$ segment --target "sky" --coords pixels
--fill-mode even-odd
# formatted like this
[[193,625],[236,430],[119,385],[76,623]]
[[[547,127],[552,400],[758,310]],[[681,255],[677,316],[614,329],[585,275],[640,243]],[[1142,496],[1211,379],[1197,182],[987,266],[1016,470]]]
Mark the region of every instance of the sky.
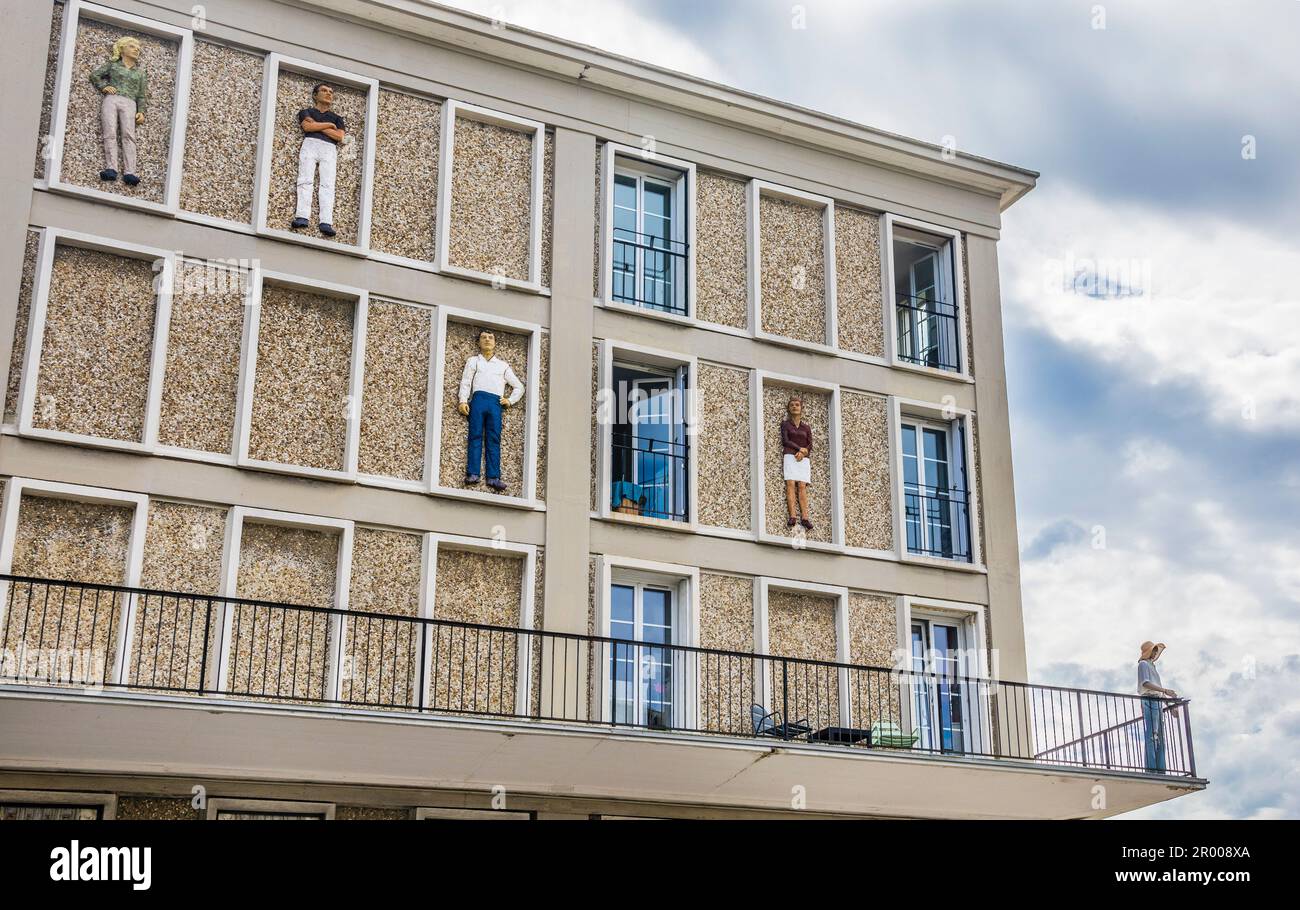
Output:
[[1292,277],[1300,273],[1300,66],[1300,1],[1143,0],[1019,2],[955,0],[719,0],[454,2],[453,6],[895,132],[1034,169],[1042,174],[1038,187],[1005,214],[999,249],[1027,644],[1031,682],[1131,692],[1138,644],[1149,638],[1169,644],[1159,664],[1165,684],[1189,698],[1198,772],[1212,781],[1208,790],[1126,816],[1153,818],[1300,818],[1300,294]]

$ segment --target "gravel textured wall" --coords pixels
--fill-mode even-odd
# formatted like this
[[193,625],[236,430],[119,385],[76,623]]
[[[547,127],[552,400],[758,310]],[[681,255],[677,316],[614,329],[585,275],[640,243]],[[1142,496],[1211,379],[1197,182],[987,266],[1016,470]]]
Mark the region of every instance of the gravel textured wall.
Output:
[[203,820],[204,812],[193,807],[190,800],[185,798],[139,797],[120,796],[117,803],[116,820],[153,820],[162,821]]
[[433,309],[372,299],[368,308],[359,449],[359,468],[360,472],[410,480],[423,480],[429,384],[430,345]]
[[38,427],[111,439],[137,441],[142,439],[147,397],[155,315],[152,264],[148,261],[72,247],[61,247],[55,252],[33,420]]
[[[890,669],[894,666],[898,638],[895,600],[892,596],[854,591],[849,596],[849,631],[850,663],[863,667]],[[867,729],[878,721],[900,722],[898,690],[891,682],[888,673],[854,669],[850,674],[849,689],[852,701],[852,726]]]
[[439,101],[381,88],[377,110],[375,173],[372,192],[371,249],[428,262],[434,261],[437,205],[441,106]]
[[40,235],[29,230],[25,237],[24,257],[18,293],[13,340],[3,414],[3,423],[16,423],[18,415],[18,395],[26,351],[27,332],[34,286]]
[[804,418],[811,426],[813,434],[811,477],[807,495],[814,529],[805,533],[808,540],[828,542],[832,540],[832,509],[830,429],[830,393],[797,389],[782,384],[766,382],[762,391],[763,410],[760,429],[764,436],[765,526],[767,533],[778,535],[804,534],[802,527],[788,528],[782,453],[780,442],[780,422],[786,416],[789,397],[796,392],[802,397]]
[[[439,479],[441,486],[463,488],[467,454],[467,419],[457,411],[459,384],[466,360],[478,353],[478,325],[448,320],[444,344],[442,413],[440,427],[441,441]],[[525,395],[516,405],[503,410],[501,442],[501,478],[507,485],[504,495],[522,496],[528,395],[540,394],[537,389],[526,388]],[[528,336],[493,330],[497,341],[497,356],[506,360],[522,383],[528,382]],[[484,483],[475,489],[488,490]]]
[[769,333],[813,343],[826,343],[826,285],[824,247],[823,209],[762,194],[759,204],[761,310],[761,328]]
[[700,427],[691,443],[698,462],[698,517],[701,524],[744,530],[751,529],[751,476],[748,456],[750,432],[749,372],[722,366],[701,363],[698,368],[701,405]]
[[159,442],[207,452],[227,454],[233,452],[236,403],[238,389],[241,340],[248,280],[247,273],[205,262],[180,262],[173,295],[159,424]]
[[[288,230],[295,211],[298,160],[303,134],[297,120],[298,111],[312,106],[311,89],[321,78],[282,70],[278,77],[266,222],[269,228]],[[325,238],[317,232],[318,206],[314,191],[310,227],[302,231],[303,235],[348,244],[356,244],[358,235],[368,93],[359,89],[334,83],[334,111],[344,119],[347,134],[353,142],[339,147],[336,178],[336,193],[333,225],[338,233],[334,238]]]
[[520,131],[459,116],[456,123],[453,153],[449,237],[449,263],[462,268],[522,280],[529,278],[532,159],[532,137]]
[[600,364],[600,342],[594,342],[592,346],[592,358],[591,387],[592,393],[590,427],[591,442],[590,465],[590,506],[592,511],[599,511],[598,493],[600,454],[598,450],[599,433],[598,418],[598,403]]
[[251,224],[261,112],[264,60],[260,55],[203,40],[195,40],[180,196],[181,209],[245,224]]
[[[483,714],[514,713],[518,641],[516,636],[450,626],[435,628],[431,697],[433,704],[446,710]],[[520,624],[524,561],[522,557],[463,551],[440,545],[437,558],[437,579],[434,615],[437,619],[517,628]]]
[[266,461],[326,469],[343,469],[349,409],[349,385],[355,302],[268,284],[263,286],[256,372],[254,381],[249,456]]
[[[61,180],[67,183],[159,203],[164,202],[172,116],[175,96],[179,43],[89,19],[84,9],[78,26],[73,58],[61,167]],[[136,126],[137,174],[142,180],[135,188],[128,187],[119,179],[110,183],[101,181],[98,174],[105,168],[101,128],[102,95],[90,82],[90,72],[109,59],[113,42],[124,36],[136,37],[143,45],[140,60],[147,73],[149,96],[144,122]]]
[[61,3],[54,3],[44,79],[39,131],[36,143],[34,177],[41,180],[45,177],[49,139],[51,132],[54,93],[56,88],[58,55],[65,5]]
[[[418,661],[421,627],[414,623],[357,617],[343,622],[342,698],[366,704],[391,705],[413,705],[417,692],[419,667]],[[350,610],[406,617],[418,616],[420,603],[422,535],[366,528],[356,528],[354,535],[349,604]]]
[[975,367],[972,328],[969,279],[969,260],[967,250],[968,235],[962,234],[961,238],[962,268],[962,299],[966,317],[965,333],[966,355],[963,366],[969,375],[973,376]]
[[883,550],[893,550],[893,529],[888,424],[885,398],[860,393],[842,392],[840,398],[843,467],[845,543],[849,546]]
[[981,556],[987,553],[986,545],[984,512],[982,496],[981,461],[978,426],[976,418],[973,416],[967,421],[972,440],[973,468],[970,472],[970,510],[978,510],[977,530]]
[[549,382],[550,332],[543,332],[540,339],[539,388],[536,392],[538,396],[538,414],[537,455],[535,495],[538,500],[544,501],[546,497],[547,448],[549,409]]
[[[835,662],[837,653],[837,640],[835,619],[836,599],[812,593],[772,590],[768,593],[768,622],[769,654],[809,660]],[[787,716],[792,720],[806,719],[814,729],[839,723],[839,680],[836,668],[807,664],[787,664],[784,687],[781,664],[773,663],[770,667],[772,700],[769,710],[781,710],[783,693],[788,691]]]
[[335,810],[334,820],[389,821],[398,821],[412,818],[410,810],[399,808],[348,806],[338,806]]
[[[14,541],[12,573],[50,579],[109,584],[124,583],[133,512],[129,506],[85,503],[27,494],[22,498]],[[64,666],[41,661],[26,671],[50,681],[96,683],[112,677],[115,640],[120,630],[123,605],[121,598],[88,590],[35,587],[29,600],[21,587],[15,587],[14,604],[6,612],[2,636],[7,648],[50,649],[65,650],[74,657]]]
[[703,171],[697,171],[696,210],[696,316],[701,320],[744,329],[748,322],[747,252],[747,184],[743,181]]
[[878,215],[856,209],[837,206],[835,212],[835,246],[838,345],[843,349],[866,355],[883,356],[883,321],[881,275],[880,219]]
[[[700,573],[700,644],[701,648],[750,653],[754,651],[753,631],[754,627],[753,579],[708,573]],[[754,665],[752,661],[707,655],[702,657],[699,670],[701,695],[700,724],[706,730],[743,734],[752,731],[750,707],[754,700]]]
[[[236,692],[294,699],[319,699],[323,696],[327,679],[325,668],[330,642],[329,615],[266,607],[240,606],[235,609],[227,684]],[[294,528],[247,522],[243,528],[237,580],[238,597],[320,607],[334,607],[339,543],[338,534],[321,530]]]
[[554,132],[548,130],[545,135],[543,174],[543,197],[541,253],[542,275],[541,282],[543,287],[551,287],[553,244],[555,141]]
[[[149,505],[140,587],[163,591],[214,595],[220,592],[226,509],[154,500]],[[218,609],[207,600],[151,596],[137,599],[130,670],[133,683],[167,688],[196,689],[202,680],[211,688],[211,677],[203,677],[205,632],[210,648],[217,642]]]

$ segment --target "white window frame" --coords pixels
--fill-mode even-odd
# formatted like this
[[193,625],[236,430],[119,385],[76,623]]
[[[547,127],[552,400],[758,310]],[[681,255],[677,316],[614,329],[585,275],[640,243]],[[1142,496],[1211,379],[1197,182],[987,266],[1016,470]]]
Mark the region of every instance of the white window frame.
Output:
[[612,472],[612,427],[608,421],[600,419],[601,409],[599,401],[593,403],[597,410],[596,439],[592,441],[597,447],[597,516],[602,519],[693,533],[698,527],[698,454],[697,447],[699,422],[698,359],[693,355],[686,355],[609,339],[598,339],[599,353],[597,384],[598,395],[611,393],[615,358],[639,362],[648,367],[673,371],[684,369],[687,383],[686,398],[687,406],[683,410],[684,430],[689,443],[686,478],[688,503],[688,515],[686,521],[623,514],[611,509],[609,494]]
[[116,794],[87,792],[14,789],[2,789],[0,793],[0,803],[23,804],[58,807],[97,808],[101,810],[100,817],[101,821],[114,820],[116,816],[118,798]]
[[[219,597],[239,599],[238,581],[244,524],[263,524],[339,534],[332,609],[345,612],[348,608],[355,522],[325,517],[231,505],[227,512],[220,593]],[[233,668],[231,651],[234,611],[238,607],[223,600],[219,603],[218,620],[222,629],[219,651],[212,695],[223,698],[240,697],[227,694],[227,677]],[[340,697],[340,671],[343,642],[341,616],[331,616],[330,633],[332,641],[327,654],[327,678],[322,695],[325,700],[337,701]]]
[[[510,541],[431,532],[426,535],[423,566],[424,592],[420,614],[423,619],[436,620],[437,592],[437,563],[440,550],[453,550],[492,556],[515,554],[523,557],[519,611],[521,628],[531,633],[517,635],[515,714],[519,717],[530,716],[532,680],[532,645],[541,638],[535,629],[535,591],[537,548],[534,544],[515,543]],[[432,625],[425,623],[423,631],[423,665],[422,674],[425,684],[419,695],[418,703],[421,710],[428,707],[428,692],[432,682]]]
[[[980,573],[987,573],[978,533],[980,501],[979,493],[980,485],[975,467],[972,428],[974,424],[974,412],[969,409],[956,408],[949,405],[891,396],[888,409],[892,452],[891,479],[894,508],[895,557],[900,561]],[[949,446],[954,446],[958,424],[965,426],[963,457],[969,485],[967,517],[971,551],[971,559],[967,561],[910,553],[907,546],[905,498],[903,465],[902,424],[908,421],[918,421],[948,428],[950,436]]]
[[[38,245],[35,284],[30,308],[23,370],[19,385],[18,430],[20,435],[95,447],[149,453],[156,447],[168,337],[173,283],[176,272],[176,252],[52,228],[45,228]],[[59,246],[82,248],[124,257],[146,260],[155,264],[154,294],[155,316],[142,438],[138,440],[118,440],[33,426],[33,421],[51,286],[55,253]]]
[[968,647],[964,647],[961,656],[961,676],[979,680],[974,694],[980,701],[978,731],[968,727],[965,746],[969,747],[976,731],[981,744],[993,743],[991,711],[995,689],[990,672],[990,657],[987,647],[985,607],[979,604],[916,596],[903,595],[898,598],[898,632],[901,655],[908,673],[899,676],[900,704],[906,734],[920,727],[912,712],[913,694],[907,680],[912,672],[911,627],[914,619],[945,622],[961,626],[964,640],[973,643]]
[[[829,542],[806,539],[799,541],[800,548],[833,552],[844,552],[842,459],[840,385],[763,370],[755,370],[751,378],[751,449],[753,460],[751,464],[752,504],[751,523],[760,542],[790,547],[795,539],[789,536],[769,533],[766,526],[766,499],[768,494],[765,475],[766,437],[763,410],[764,391],[768,384],[792,387],[799,390],[830,394],[829,413],[830,426],[825,429],[823,441],[818,448],[830,460],[830,483],[832,536]],[[784,489],[773,493],[784,497]]]
[[[695,163],[607,141],[601,149],[600,225],[600,269],[598,279],[598,304],[609,309],[691,325],[695,324],[696,288],[696,169]],[[626,174],[672,184],[675,210],[673,241],[687,244],[687,258],[685,272],[685,315],[665,312],[616,300],[613,295],[613,256],[614,182],[616,174]]]
[[[236,420],[237,441],[236,462],[239,466],[264,471],[332,480],[355,481],[357,476],[362,389],[365,358],[366,328],[369,294],[365,289],[303,278],[283,273],[266,271],[259,267],[253,271],[249,296],[250,304],[245,314]],[[263,289],[268,281],[273,284],[309,293],[335,297],[352,302],[355,307],[349,381],[349,405],[342,470],[327,469],[267,461],[249,455],[256,379],[261,306]]]
[[208,798],[206,806],[205,819],[217,821],[220,811],[275,813],[302,815],[320,815],[322,820],[333,820],[335,816],[335,803],[320,802],[228,798]]
[[[754,630],[755,654],[770,656],[769,618],[769,594],[773,590],[802,594],[811,594],[835,599],[836,651],[835,662],[846,665],[850,663],[850,648],[848,619],[849,603],[849,591],[847,587],[758,575],[755,579],[755,620]],[[846,723],[852,716],[848,667],[842,667],[837,671],[839,716]],[[773,694],[768,673],[760,672],[756,668],[754,674],[755,701],[767,711],[778,710],[778,706],[772,703]],[[788,721],[798,718],[783,718]]]
[[[748,191],[747,267],[750,329],[754,338],[789,347],[836,355],[841,353],[838,347],[834,199],[757,179],[750,179]],[[813,343],[765,331],[762,327],[761,200],[764,196],[822,209],[823,219],[824,316],[825,334],[822,343]]]
[[[103,504],[129,507],[133,510],[122,585],[129,588],[139,588],[149,508],[149,496],[139,493],[11,476],[5,486],[3,504],[0,508],[0,574],[11,574],[21,502],[25,492],[34,496],[94,504]],[[135,597],[126,597],[113,654],[112,683],[125,684],[134,630]],[[7,602],[0,602],[0,629],[4,625],[7,608]]]
[[[369,250],[370,216],[372,197],[379,84],[377,80],[343,70],[278,53],[269,53],[265,57],[260,129],[255,177],[253,224],[256,234],[303,245],[365,257]],[[361,164],[362,168],[356,242],[352,244],[325,239],[294,231],[268,227],[267,221],[279,76],[281,71],[296,73],[367,92],[367,101]]]
[[[192,31],[79,0],[67,0],[62,26],[50,129],[49,158],[46,169],[46,185],[50,190],[89,198],[104,203],[173,217],[178,214],[194,41]],[[78,25],[83,18],[139,32],[178,43],[176,70],[169,139],[166,182],[161,203],[68,183],[62,180],[62,158]]]
[[[609,638],[612,594],[611,586],[620,578],[674,589],[674,647],[689,648],[700,647],[700,612],[698,604],[700,587],[700,571],[698,567],[652,561],[601,553],[595,559],[596,606],[595,627],[597,636]],[[678,684],[683,697],[680,722],[673,724],[679,730],[693,730],[698,728],[700,701],[700,674],[696,661],[684,661],[685,666],[674,670],[682,674]],[[593,696],[600,707],[601,722],[610,723],[614,720],[605,693],[611,686],[607,653],[595,681]],[[691,652],[676,652],[684,657]],[[680,629],[681,640],[675,640]]]
[[[543,218],[543,198],[545,151],[545,125],[541,122],[451,99],[443,101],[440,142],[439,189],[436,224],[436,268],[439,272],[490,284],[536,293],[543,292],[541,255]],[[529,271],[527,280],[488,273],[453,265],[449,262],[451,223],[451,203],[455,146],[455,127],[459,117],[503,127],[532,135],[533,140],[531,168],[529,247]]]
[[528,821],[533,819],[533,812],[518,810],[510,810],[428,807],[416,807],[413,812],[413,819],[418,820],[458,820],[481,821]]
[[[542,327],[538,324],[451,307],[438,306],[435,322],[435,337],[433,347],[430,417],[428,424],[430,435],[426,445],[425,490],[436,495],[502,505],[529,510],[542,510],[546,507],[536,497],[539,416],[541,343]],[[521,377],[525,384],[524,404],[527,421],[524,434],[523,496],[511,496],[442,485],[440,475],[440,462],[443,407],[447,325],[450,320],[485,329],[529,336],[527,377]],[[462,364],[452,367],[458,371],[462,368]]]
[[[966,342],[967,336],[967,303],[965,295],[964,261],[961,232],[944,226],[887,212],[884,216],[882,263],[885,312],[885,344],[886,360],[891,367],[912,371],[953,381],[973,382]],[[898,348],[898,324],[895,297],[894,237],[895,226],[947,239],[952,258],[951,267],[952,298],[957,311],[956,341],[959,361],[959,371],[952,371],[909,362],[900,358]]]

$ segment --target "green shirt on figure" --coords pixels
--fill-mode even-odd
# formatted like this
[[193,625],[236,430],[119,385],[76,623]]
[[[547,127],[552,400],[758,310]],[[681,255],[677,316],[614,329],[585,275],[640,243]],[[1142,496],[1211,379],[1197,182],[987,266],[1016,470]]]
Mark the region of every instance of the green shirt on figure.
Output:
[[117,93],[134,100],[136,104],[137,113],[145,113],[148,95],[147,76],[143,66],[137,63],[136,67],[127,67],[119,60],[109,60],[90,73],[90,81],[101,93],[106,86],[111,85]]

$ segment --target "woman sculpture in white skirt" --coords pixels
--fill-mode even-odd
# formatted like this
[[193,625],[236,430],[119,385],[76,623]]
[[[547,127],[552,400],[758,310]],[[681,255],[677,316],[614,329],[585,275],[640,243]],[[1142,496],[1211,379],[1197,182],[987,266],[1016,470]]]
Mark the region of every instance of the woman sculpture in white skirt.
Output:
[[810,456],[812,445],[812,429],[802,416],[802,399],[794,394],[787,403],[787,417],[780,423],[780,431],[783,456],[783,477],[785,482],[788,513],[788,527],[794,527],[798,522],[807,530],[814,528],[809,516],[807,491],[811,478]]

